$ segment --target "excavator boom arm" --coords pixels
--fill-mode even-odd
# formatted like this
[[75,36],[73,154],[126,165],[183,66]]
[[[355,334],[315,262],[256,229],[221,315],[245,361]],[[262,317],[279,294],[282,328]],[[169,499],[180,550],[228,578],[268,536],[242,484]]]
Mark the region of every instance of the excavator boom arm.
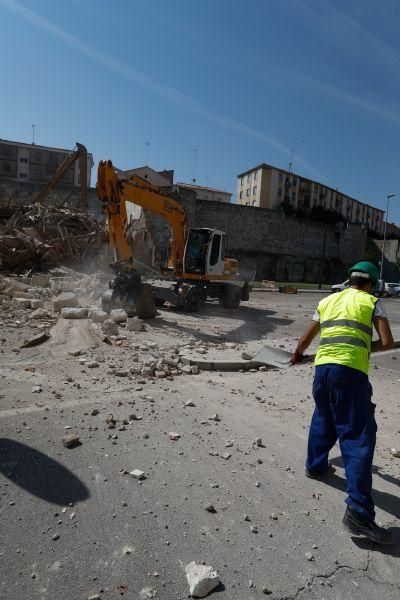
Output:
[[183,265],[186,240],[189,229],[185,211],[182,205],[172,197],[162,192],[160,188],[154,186],[147,181],[135,175],[123,177],[113,166],[111,161],[100,161],[98,169],[98,176],[97,185],[99,196],[104,208],[108,214],[108,223],[110,238],[110,246],[115,252],[117,249],[122,259],[132,262],[133,258],[130,240],[126,240],[127,217],[126,202],[130,202],[161,216],[170,223],[173,233],[173,239],[170,257],[175,275],[180,277],[183,273]]

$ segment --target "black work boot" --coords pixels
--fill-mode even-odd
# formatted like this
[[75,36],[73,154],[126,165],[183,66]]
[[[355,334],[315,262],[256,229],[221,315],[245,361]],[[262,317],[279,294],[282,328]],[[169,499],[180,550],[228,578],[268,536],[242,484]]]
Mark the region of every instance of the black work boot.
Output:
[[305,476],[311,479],[322,479],[328,475],[331,474],[335,473],[335,469],[333,465],[329,464],[328,468],[322,472],[318,472],[310,470],[305,467]]
[[391,532],[382,527],[379,526],[373,521],[368,520],[355,510],[348,506],[342,521],[344,528],[355,535],[362,535],[374,542],[380,544],[389,544],[393,541]]

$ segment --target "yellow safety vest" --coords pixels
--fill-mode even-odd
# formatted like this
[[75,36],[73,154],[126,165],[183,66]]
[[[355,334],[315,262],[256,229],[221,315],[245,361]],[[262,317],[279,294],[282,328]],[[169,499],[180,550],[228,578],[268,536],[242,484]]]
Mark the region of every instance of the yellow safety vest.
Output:
[[356,369],[368,374],[371,349],[373,317],[376,303],[378,299],[364,291],[353,288],[349,288],[341,292],[325,298],[320,302],[317,309],[320,316],[320,342],[315,361],[315,366],[332,363],[343,365]]

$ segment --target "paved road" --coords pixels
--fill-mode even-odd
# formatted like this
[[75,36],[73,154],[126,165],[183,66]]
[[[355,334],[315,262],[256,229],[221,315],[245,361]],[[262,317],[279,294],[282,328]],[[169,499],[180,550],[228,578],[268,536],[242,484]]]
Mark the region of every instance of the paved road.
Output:
[[[215,597],[233,600],[254,600],[265,597],[264,586],[274,599],[329,600],[397,600],[400,596],[400,507],[399,503],[400,461],[392,457],[389,448],[400,445],[399,408],[400,352],[375,356],[371,377],[376,397],[379,434],[375,463],[374,485],[378,519],[392,527],[396,544],[384,549],[349,536],[339,527],[344,510],[345,480],[337,448],[331,453],[337,470],[325,483],[310,481],[303,474],[307,429],[313,407],[310,392],[312,365],[304,365],[285,371],[218,374],[206,373],[144,383],[109,373],[114,363],[120,370],[135,363],[136,347],[152,339],[160,348],[181,347],[191,339],[222,340],[235,344],[238,352],[266,342],[291,348],[309,320],[320,294],[289,295],[261,294],[254,297],[249,305],[227,316],[218,306],[209,306],[200,317],[165,313],[142,334],[134,334],[120,346],[99,345],[83,325],[61,326],[53,335],[52,345],[13,354],[12,347],[25,332],[6,327],[6,352],[1,355],[0,404],[0,509],[1,513],[0,592],[1,600],[84,600],[96,592],[104,600],[146,598],[145,588],[156,591],[156,599],[173,600],[188,598],[183,566],[192,560],[203,561],[219,570],[222,584]],[[79,344],[88,358],[104,360],[97,369],[89,370],[66,352]],[[82,445],[70,450],[63,447],[60,440],[67,430],[80,433]],[[399,331],[399,300],[384,300],[395,331]],[[148,478],[141,483],[123,472],[137,468],[143,470]],[[106,418],[110,411],[118,421],[116,429],[107,429]],[[169,441],[168,431],[181,433],[178,442]],[[122,425],[132,412],[141,419]],[[215,515],[205,510],[207,502],[215,505]],[[259,435],[264,442],[261,448],[252,442]],[[40,394],[31,393],[33,385],[44,388]],[[220,457],[223,451],[232,454],[227,461]],[[183,407],[190,398],[196,406]],[[217,412],[221,421],[209,418]]]

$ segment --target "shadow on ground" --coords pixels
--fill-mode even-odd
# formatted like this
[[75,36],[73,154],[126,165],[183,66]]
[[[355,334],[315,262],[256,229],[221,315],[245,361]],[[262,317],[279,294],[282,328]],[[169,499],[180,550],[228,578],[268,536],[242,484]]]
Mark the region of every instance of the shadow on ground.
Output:
[[0,473],[27,492],[51,503],[62,505],[87,500],[90,495],[88,489],[72,472],[55,460],[47,455],[26,445],[12,439],[0,438]]
[[352,536],[352,540],[355,545],[359,548],[364,550],[368,550],[372,552],[378,552],[384,555],[395,557],[400,557],[400,527],[389,527],[388,529],[392,534],[393,538],[393,542],[389,545],[380,545],[372,542],[366,538],[360,538]]
[[272,332],[279,326],[287,326],[293,323],[293,319],[274,317],[276,311],[241,305],[238,309],[226,309],[216,304],[208,303],[201,308],[199,313],[188,313],[196,319],[200,327],[204,320],[209,318],[234,319],[238,321],[244,321],[237,328],[222,334],[216,333],[207,333],[199,330],[194,326],[173,322],[163,317],[164,308],[156,318],[148,322],[154,330],[161,330],[166,329],[185,334],[191,335],[199,339],[211,341],[222,341],[243,343],[249,341],[261,339],[262,336]]

